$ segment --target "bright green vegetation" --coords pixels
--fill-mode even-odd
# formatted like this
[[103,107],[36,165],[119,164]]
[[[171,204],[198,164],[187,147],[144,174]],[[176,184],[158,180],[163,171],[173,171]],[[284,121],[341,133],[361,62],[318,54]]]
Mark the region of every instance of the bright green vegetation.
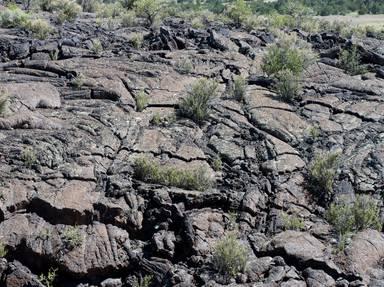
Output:
[[306,229],[305,228],[304,220],[298,216],[290,215],[283,213],[282,216],[282,220],[284,228],[284,229],[289,230],[294,230],[298,231]]
[[63,241],[68,249],[72,249],[79,246],[83,243],[83,239],[80,231],[78,227],[76,226],[69,226],[65,228],[62,234],[62,237]]
[[326,213],[326,218],[333,227],[339,238],[339,242],[338,247],[340,251],[344,250],[346,240],[351,233],[371,228],[381,231],[383,224],[380,217],[380,209],[378,203],[368,195],[358,195],[353,203],[347,202],[345,199],[331,204]]
[[237,239],[236,233],[232,232],[219,241],[215,247],[213,258],[213,264],[215,268],[219,273],[232,277],[238,273],[244,271],[248,258],[247,256],[248,252],[247,248]]
[[361,65],[360,60],[360,56],[359,54],[356,46],[353,46],[350,50],[346,49],[342,51],[340,56],[339,63],[340,68],[344,69],[346,72],[352,75],[363,74],[361,73],[367,72],[366,71],[365,67]]
[[203,191],[211,187],[214,184],[208,174],[207,170],[203,168],[187,169],[181,169],[176,167],[170,166],[166,166],[162,165],[155,161],[144,158],[138,158],[134,164],[134,177],[145,182],[156,184],[161,184],[167,186],[171,186],[183,188],[189,190],[196,190]]
[[200,125],[208,117],[209,113],[209,102],[212,98],[216,96],[218,84],[215,81],[207,79],[199,79],[190,86],[187,90],[187,96],[180,101],[179,108],[179,113],[180,115],[191,119]]
[[309,184],[313,192],[320,198],[324,199],[329,200],[332,195],[333,191],[333,185],[336,174],[337,169],[339,160],[339,153],[328,153],[316,156],[312,162],[309,169]]
[[57,271],[59,270],[52,268],[51,267],[46,275],[42,274],[38,277],[38,280],[47,287],[52,287],[54,286],[54,282],[57,276]]
[[133,284],[133,287],[149,287],[151,284],[153,280],[153,276],[151,275],[145,275],[144,277],[139,280],[137,278],[136,280]]
[[141,16],[145,18],[147,22],[147,27],[151,27],[155,22],[161,11],[164,8],[162,4],[163,3],[158,0],[135,0],[133,6],[134,4],[134,9],[137,15]]

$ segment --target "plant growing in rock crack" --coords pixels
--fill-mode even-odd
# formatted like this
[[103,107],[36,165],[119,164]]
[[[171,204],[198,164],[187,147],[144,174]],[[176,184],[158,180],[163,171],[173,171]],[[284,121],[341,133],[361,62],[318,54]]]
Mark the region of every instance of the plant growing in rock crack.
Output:
[[151,120],[151,124],[157,126],[164,126],[169,125],[175,122],[176,121],[176,117],[175,114],[173,114],[166,116],[162,117],[157,111],[153,116]]
[[73,78],[71,82],[72,85],[77,88],[81,88],[84,84],[85,80],[85,76],[81,73],[79,73],[76,75],[77,76]]
[[353,46],[350,50],[346,49],[342,51],[340,56],[339,63],[340,68],[344,69],[348,74],[352,75],[356,75],[365,73],[366,71],[365,67],[361,65],[361,61],[360,63],[361,58],[359,54],[356,46]]
[[222,239],[217,243],[214,249],[213,256],[213,266],[220,274],[225,275],[229,277],[233,277],[238,273],[244,271],[248,258],[247,256],[248,252],[247,248],[238,240],[235,232],[231,232]]
[[282,217],[283,226],[285,230],[298,230],[296,231],[304,230],[305,228],[304,220],[301,218],[297,216],[293,215],[289,215],[285,213],[283,213],[281,219]]
[[132,285],[134,287],[148,287],[152,284],[153,278],[153,276],[151,275],[145,275],[144,277],[140,277],[140,279],[138,279],[136,278]]
[[181,169],[176,167],[161,165],[157,162],[143,157],[137,159],[134,163],[134,177],[145,182],[156,184],[161,184],[167,186],[172,186],[182,188],[189,190],[196,190],[203,191],[209,188],[213,185],[212,179],[209,177],[208,172],[205,168],[185,169]]
[[8,252],[4,244],[2,243],[0,243],[0,258],[2,258],[6,257]]
[[243,100],[246,90],[247,85],[247,81],[244,77],[240,76],[235,76],[232,83],[231,84],[231,93],[232,95],[235,99],[240,101]]
[[147,22],[146,27],[150,27],[155,23],[156,19],[163,8],[162,2],[158,0],[136,0],[134,3],[134,9],[137,15],[141,16],[145,18]]
[[339,153],[329,153],[317,155],[310,165],[309,172],[309,183],[310,187],[315,194],[321,199],[329,200],[333,192],[333,185],[336,174],[336,170],[338,166],[339,158]]
[[274,85],[273,84],[273,88],[276,93],[282,100],[287,102],[291,102],[298,97],[301,91],[301,87],[299,79],[299,77],[293,74],[293,72],[289,70],[282,70],[277,73],[275,77],[276,81]]
[[37,157],[35,152],[31,147],[27,147],[21,151],[21,153],[20,157],[24,164],[27,168],[31,168],[37,161]]
[[130,41],[134,48],[138,49],[142,47],[143,46],[144,38],[142,33],[133,33],[131,37]]
[[58,269],[50,268],[47,274],[46,275],[42,274],[38,277],[38,279],[44,286],[48,287],[52,287],[54,286],[54,282],[57,276],[57,273]]
[[180,59],[176,62],[175,67],[176,71],[177,71],[181,74],[189,74],[193,71],[194,67],[192,61],[188,58],[184,58]]
[[93,41],[92,39],[92,44],[90,50],[96,55],[100,55],[103,50],[103,47],[101,41],[98,39],[94,39]]
[[190,86],[187,90],[187,96],[181,100],[178,111],[180,115],[191,119],[197,123],[200,124],[208,117],[209,113],[209,103],[210,99],[216,96],[218,84],[215,81],[207,79],[199,79]]
[[0,117],[4,116],[7,110],[7,108],[8,100],[9,96],[6,90],[4,89],[0,89]]
[[79,246],[83,243],[83,238],[79,228],[76,226],[67,226],[64,230],[62,234],[62,238],[64,243],[65,243],[67,249],[72,249]]
[[212,162],[212,168],[216,171],[221,171],[223,167],[223,163],[220,157],[218,156],[214,158]]
[[137,94],[135,98],[136,102],[136,109],[138,112],[142,112],[146,107],[148,104],[149,100],[148,96],[145,92],[144,90],[140,90],[138,94]]

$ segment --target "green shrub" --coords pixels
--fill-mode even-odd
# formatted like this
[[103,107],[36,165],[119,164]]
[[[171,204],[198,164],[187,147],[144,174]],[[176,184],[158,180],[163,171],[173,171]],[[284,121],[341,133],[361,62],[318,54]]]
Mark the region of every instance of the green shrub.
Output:
[[131,27],[136,25],[137,19],[136,15],[134,11],[127,11],[126,13],[122,14],[121,19],[121,23],[122,27]]
[[293,74],[298,76],[312,63],[313,63],[316,58],[310,47],[306,43],[294,36],[287,36],[281,35],[280,40],[276,43],[269,46],[263,58],[262,69],[268,76],[273,76],[277,75],[281,71],[286,70],[290,70]]
[[304,220],[301,218],[293,215],[289,215],[284,213],[282,215],[282,219],[283,225],[286,230],[298,230],[296,231],[304,230],[305,228]]
[[98,39],[93,39],[92,41],[92,45],[90,50],[96,55],[100,55],[102,53],[103,49],[103,47],[101,41]]
[[212,162],[212,168],[216,171],[221,171],[223,167],[223,163],[220,157],[218,155]]
[[41,274],[38,278],[38,279],[44,286],[48,287],[52,287],[54,286],[54,282],[57,276],[57,271],[59,270],[52,268],[50,268],[47,274],[48,275]]
[[353,75],[361,74],[367,71],[366,70],[361,64],[360,61],[360,56],[357,50],[357,46],[353,46],[351,50],[346,50],[346,49],[342,51],[340,56],[339,63],[340,68],[344,69],[348,74]]
[[177,61],[175,67],[178,72],[182,74],[189,74],[193,71],[194,67],[193,63],[192,62],[189,58],[182,58]]
[[48,38],[48,37],[54,30],[53,28],[46,20],[42,19],[34,19],[32,20],[28,20],[26,24],[26,29],[32,32],[33,36],[41,40]]
[[148,103],[149,99],[147,95],[144,90],[141,90],[137,95],[135,98],[136,100],[136,108],[138,112],[140,112],[144,110]]
[[10,7],[3,9],[5,10],[0,10],[0,27],[5,28],[12,28],[23,27],[29,18],[29,16],[24,12],[16,6],[12,6]]
[[58,15],[58,19],[59,23],[64,23],[65,21],[72,22],[74,21],[81,12],[81,6],[76,3],[75,1],[71,0],[60,0],[55,8],[56,11],[57,9]]
[[242,100],[245,94],[247,85],[247,81],[244,77],[240,76],[235,76],[232,83],[231,89],[231,93],[234,98],[240,101]]
[[7,91],[4,89],[0,89],[0,117],[5,115],[6,111],[7,111],[8,99],[9,97]]
[[159,113],[155,113],[152,118],[151,120],[151,124],[158,126],[164,126],[169,125],[175,122],[176,120],[176,118],[174,114],[162,117]]
[[327,154],[322,154],[315,157],[310,166],[309,170],[309,174],[310,186],[313,191],[318,193],[317,195],[324,199],[329,200],[333,192],[333,185],[336,174],[336,170],[338,166],[339,157],[339,153],[329,153]]
[[133,33],[130,39],[131,44],[137,49],[141,48],[143,44],[144,40],[143,34],[141,33]]
[[247,4],[244,0],[236,0],[236,1],[229,9],[228,16],[235,24],[240,25],[250,14],[251,16],[251,11]]
[[0,258],[3,258],[7,256],[7,252],[8,253],[6,248],[4,244],[2,243],[0,243]]
[[143,277],[139,279],[141,280],[136,279],[134,283],[133,282],[133,287],[148,287],[152,284],[153,278],[153,276],[151,275],[146,275]]
[[292,71],[288,70],[282,70],[277,73],[275,77],[275,83],[273,87],[277,95],[283,100],[287,102],[291,102],[298,97],[301,91],[301,87],[299,79],[299,77],[295,75]]
[[72,79],[71,83],[73,86],[77,88],[81,88],[84,84],[85,80],[85,76],[82,73],[78,73],[76,77]]
[[23,151],[21,153],[21,159],[24,163],[24,164],[27,168],[31,168],[37,161],[37,157],[35,151],[31,148],[30,147],[23,149]]
[[230,233],[218,242],[215,248],[213,256],[213,264],[216,270],[221,274],[233,277],[238,273],[244,271],[248,259],[247,256],[248,252],[246,247],[238,240],[235,233]]
[[152,161],[145,158],[140,158],[135,161],[134,166],[134,176],[138,179],[147,182],[155,184],[160,184],[168,186],[173,186],[183,188],[189,190],[196,190],[203,191],[208,188],[212,186],[212,182],[207,174],[207,170],[203,168],[189,169],[185,170],[175,167],[165,166],[158,163],[152,160]]
[[373,200],[370,196],[366,195],[359,195],[356,199],[352,208],[352,212],[354,217],[355,229],[359,231],[369,228],[375,229],[381,231],[382,227],[382,222],[380,218],[380,209],[377,201]]
[[113,3],[102,4],[101,6],[100,6],[98,11],[97,16],[103,18],[115,18],[121,16],[124,12],[125,11],[121,4],[117,2]]
[[209,114],[209,103],[210,99],[216,96],[218,84],[214,81],[206,79],[200,79],[192,84],[187,90],[187,96],[181,100],[181,102],[179,105],[179,113],[183,116],[187,117],[199,124],[203,122],[207,118]]
[[205,25],[200,17],[195,17],[197,18],[192,19],[191,24],[192,28],[197,29],[201,29],[205,28]]
[[82,11],[86,12],[93,13],[97,12],[100,6],[100,2],[96,0],[81,0],[77,3],[81,5]]
[[74,226],[67,226],[64,230],[62,234],[63,241],[68,249],[72,249],[79,246],[83,243],[83,239],[80,231],[78,227]]
[[136,0],[134,3],[134,7],[136,14],[145,18],[147,22],[147,27],[151,27],[155,22],[155,21],[162,9],[163,8],[161,2],[158,0]]
[[39,0],[40,8],[42,11],[53,12],[55,9],[57,5],[57,0]]

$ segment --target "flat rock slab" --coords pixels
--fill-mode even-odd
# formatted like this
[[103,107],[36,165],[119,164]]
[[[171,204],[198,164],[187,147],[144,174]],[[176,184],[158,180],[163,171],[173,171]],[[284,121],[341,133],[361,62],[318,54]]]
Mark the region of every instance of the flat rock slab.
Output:
[[41,82],[35,83],[32,82],[28,83],[22,83],[2,84],[0,87],[5,89],[10,97],[14,97],[18,99],[25,105],[31,109],[40,108],[60,108],[61,104],[60,95],[56,87],[49,83]]

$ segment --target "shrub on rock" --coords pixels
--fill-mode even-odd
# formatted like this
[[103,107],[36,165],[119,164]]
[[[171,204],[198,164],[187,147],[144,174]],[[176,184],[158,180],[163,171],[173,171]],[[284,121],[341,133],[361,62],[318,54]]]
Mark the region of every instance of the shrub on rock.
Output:
[[344,69],[348,74],[352,75],[356,75],[364,73],[366,71],[365,67],[362,66],[360,62],[360,56],[355,45],[350,50],[344,49],[341,53],[339,61],[339,64],[340,68]]
[[283,100],[287,102],[291,102],[296,98],[298,97],[301,91],[301,87],[299,77],[294,74],[291,70],[285,70],[278,72],[276,76],[276,81],[273,87],[278,96]]
[[10,28],[23,27],[28,20],[29,19],[29,15],[24,12],[19,8],[17,6],[11,5],[6,8],[5,9],[0,11],[0,27],[5,28]]
[[200,79],[193,83],[187,90],[187,96],[180,101],[179,108],[179,114],[186,117],[191,119],[197,123],[200,124],[208,117],[209,113],[209,103],[210,99],[216,96],[218,84],[215,81],[207,79]]
[[61,0],[56,7],[56,9],[58,12],[58,20],[60,23],[64,23],[65,21],[72,22],[74,21],[81,12],[82,11],[81,6],[76,3],[75,1],[71,0]]
[[147,22],[147,27],[151,27],[155,22],[156,19],[163,8],[163,7],[162,3],[158,0],[136,0],[134,3],[134,7],[136,14],[145,18]]
[[122,27],[131,27],[136,25],[137,20],[136,13],[133,11],[127,11],[127,12],[121,15],[121,23]]
[[241,101],[243,98],[245,94],[247,85],[247,81],[244,77],[240,76],[235,76],[232,83],[231,89],[231,93],[235,99]]
[[237,239],[236,233],[232,232],[219,241],[215,247],[213,258],[213,264],[216,270],[221,274],[232,277],[238,273],[244,271],[247,261],[247,257],[248,251],[246,247]]
[[247,3],[243,0],[236,0],[234,4],[231,5],[228,12],[228,16],[235,24],[240,25],[252,12],[250,8],[248,7]]
[[54,30],[53,28],[46,20],[42,19],[35,19],[27,21],[26,25],[26,29],[32,32],[33,36],[41,40],[46,39]]

